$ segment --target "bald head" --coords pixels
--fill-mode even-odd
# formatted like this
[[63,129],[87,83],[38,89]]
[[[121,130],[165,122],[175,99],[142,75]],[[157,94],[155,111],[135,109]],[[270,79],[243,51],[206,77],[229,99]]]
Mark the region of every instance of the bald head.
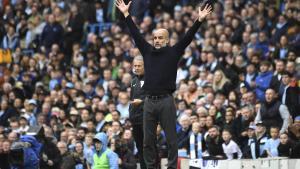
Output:
[[153,34],[153,44],[156,49],[160,49],[159,48],[167,46],[167,45],[169,42],[169,33],[167,29],[158,29],[154,31]]

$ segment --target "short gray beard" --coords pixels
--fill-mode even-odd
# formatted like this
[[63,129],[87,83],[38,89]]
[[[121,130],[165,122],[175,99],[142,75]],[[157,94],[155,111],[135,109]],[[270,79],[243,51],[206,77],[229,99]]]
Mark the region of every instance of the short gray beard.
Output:
[[157,49],[161,49],[159,48],[166,47],[168,45],[166,44],[159,47],[156,47],[155,45],[153,46]]

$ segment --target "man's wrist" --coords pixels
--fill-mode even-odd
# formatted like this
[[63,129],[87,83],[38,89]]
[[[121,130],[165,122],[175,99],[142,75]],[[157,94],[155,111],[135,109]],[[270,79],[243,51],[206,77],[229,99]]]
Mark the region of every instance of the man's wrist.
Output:
[[124,15],[125,19],[128,15],[129,17],[129,12],[125,12]]
[[198,20],[199,22],[203,22],[204,20],[204,18],[200,18],[199,16]]

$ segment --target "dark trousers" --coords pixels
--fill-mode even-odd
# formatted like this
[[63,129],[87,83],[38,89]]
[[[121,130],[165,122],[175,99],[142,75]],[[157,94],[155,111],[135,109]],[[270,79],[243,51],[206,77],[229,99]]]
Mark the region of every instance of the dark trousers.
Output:
[[156,134],[157,126],[159,121],[161,126],[165,133],[168,149],[168,169],[176,169],[177,167],[178,148],[177,144],[176,127],[176,110],[173,97],[169,95],[165,97],[160,99],[153,99],[146,97],[144,105],[144,114],[143,118],[144,128],[144,158],[148,169],[157,169],[158,162],[156,162],[157,156],[156,141],[157,143]]
[[143,157],[143,137],[144,139],[143,134],[144,136],[143,128],[143,124],[134,124],[132,125],[133,129],[133,136],[136,143],[136,146],[138,150],[138,155],[141,169],[146,169],[146,165]]

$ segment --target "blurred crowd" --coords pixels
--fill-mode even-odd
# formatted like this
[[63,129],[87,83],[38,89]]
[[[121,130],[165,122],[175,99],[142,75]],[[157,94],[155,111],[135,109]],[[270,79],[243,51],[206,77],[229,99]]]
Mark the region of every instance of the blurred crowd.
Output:
[[[0,158],[7,158],[13,144],[26,135],[32,126],[43,126],[45,138],[41,147],[40,164],[44,168],[58,168],[70,163],[77,168],[89,168],[93,165],[94,137],[98,132],[105,132],[108,138],[107,146],[118,155],[118,166],[127,169],[136,168],[137,152],[132,135],[129,113],[131,79],[133,75],[132,68],[132,59],[141,54],[132,40],[122,17],[114,5],[114,0],[0,0],[0,42],[2,57],[12,57],[6,62],[0,59]],[[300,158],[300,25],[300,2],[296,0],[211,0],[214,11],[201,26],[193,41],[186,50],[179,63],[177,74],[177,89],[174,94],[177,108],[177,138],[180,157],[195,158],[206,157],[220,159],[272,157],[281,156],[295,158]],[[196,21],[198,4],[204,1],[188,0],[133,0],[130,13],[147,41],[152,44],[152,30],[165,27],[170,33],[170,46],[181,39],[185,32]],[[157,134],[157,144],[158,158],[166,158],[167,152],[166,140],[162,129],[158,125]],[[1,160],[0,168],[8,168],[9,162]]]

